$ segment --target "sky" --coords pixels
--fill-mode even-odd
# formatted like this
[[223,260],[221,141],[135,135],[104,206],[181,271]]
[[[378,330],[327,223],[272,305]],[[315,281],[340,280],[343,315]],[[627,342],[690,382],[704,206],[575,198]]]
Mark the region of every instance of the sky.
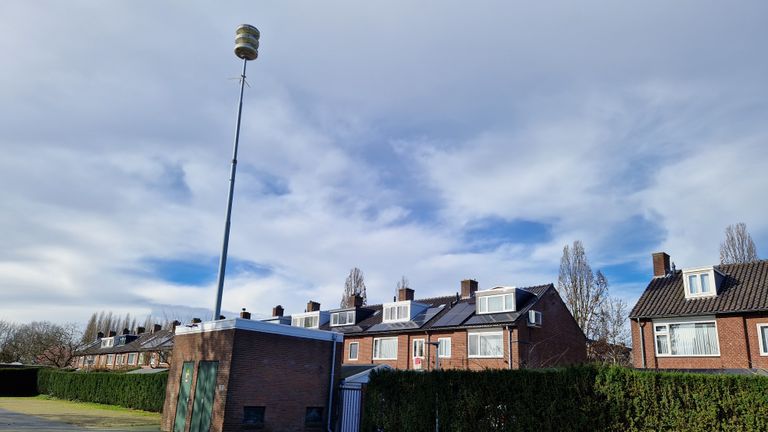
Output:
[[766,53],[768,3],[761,1],[720,2],[701,0],[627,2],[558,0],[547,2],[491,1],[284,2],[184,2],[6,1],[0,9],[0,320],[83,322],[94,312],[189,316],[214,307],[216,275],[222,240],[241,63],[233,54],[235,27],[246,22],[262,30],[259,58],[248,65],[223,308],[230,315],[246,308],[256,316],[268,316],[278,303],[289,313],[302,312],[308,300],[320,301],[324,309],[338,307],[350,268],[363,269],[369,304],[390,301],[403,275],[420,298],[454,294],[466,277],[478,280],[481,289],[556,283],[563,247],[581,239],[593,269],[606,273],[612,294],[633,305],[652,276],[651,252],[667,251],[678,268],[717,264],[726,225],[745,222],[762,257],[768,257],[768,176],[768,57]]

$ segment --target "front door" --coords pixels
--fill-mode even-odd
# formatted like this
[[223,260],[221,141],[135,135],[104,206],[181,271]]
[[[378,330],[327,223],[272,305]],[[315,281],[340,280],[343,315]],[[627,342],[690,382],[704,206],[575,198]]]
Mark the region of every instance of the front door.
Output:
[[413,342],[412,359],[413,365],[413,369],[418,370],[423,369],[424,365],[425,339],[414,339]]
[[186,425],[186,418],[188,410],[191,383],[194,366],[194,362],[184,362],[183,365],[178,394],[176,414],[174,425],[174,432],[184,432]]
[[198,367],[198,372],[190,428],[190,432],[207,432],[210,428],[212,408],[214,399],[218,365],[218,361],[200,361]]

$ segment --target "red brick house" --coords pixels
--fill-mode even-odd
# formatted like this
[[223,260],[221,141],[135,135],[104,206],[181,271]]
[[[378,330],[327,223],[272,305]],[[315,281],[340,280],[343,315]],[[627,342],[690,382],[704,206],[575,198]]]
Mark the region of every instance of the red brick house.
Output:
[[750,263],[709,266],[678,270],[670,266],[670,256],[663,252],[653,254],[654,276],[630,314],[633,344],[633,365],[638,368],[725,371],[742,371],[768,368],[768,260]]
[[328,330],[344,334],[343,365],[385,364],[398,369],[428,370],[435,368],[438,356],[441,369],[509,369],[546,367],[578,363],[586,361],[586,338],[552,284],[524,288],[500,287],[479,291],[477,281],[465,280],[461,282],[461,294],[416,300],[411,288],[401,289],[393,302],[376,305],[362,306],[358,297],[354,307],[321,311],[318,303],[310,302],[305,313],[292,315],[291,325]]
[[131,334],[128,329],[124,329],[122,334],[118,335],[113,331],[106,336],[100,333],[97,338],[75,354],[72,361],[72,366],[79,369],[116,369],[145,368],[167,368],[169,359],[173,348],[173,331],[164,329],[156,323],[150,332],[145,332],[144,327],[138,327],[136,334]]

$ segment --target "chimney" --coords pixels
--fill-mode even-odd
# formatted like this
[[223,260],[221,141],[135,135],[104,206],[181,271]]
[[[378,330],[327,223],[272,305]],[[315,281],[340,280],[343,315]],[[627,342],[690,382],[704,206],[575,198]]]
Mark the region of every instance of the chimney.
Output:
[[320,303],[315,302],[310,300],[307,304],[307,306],[306,311],[309,312],[320,311]]
[[203,321],[199,318],[192,318],[191,323],[193,324],[197,324],[202,322]]
[[110,330],[108,334],[108,337],[112,337],[116,336],[116,332],[111,330]]
[[124,328],[122,332],[123,335],[128,335],[130,334],[130,330],[128,328]]
[[172,327],[174,330],[177,326],[181,325],[181,322],[177,320],[174,320],[172,323]]
[[159,324],[154,324],[153,327],[152,333],[154,333],[159,332],[162,328],[163,327]]
[[282,317],[284,314],[284,310],[282,306],[280,305],[276,305],[272,310],[272,316],[275,317]]
[[475,292],[478,290],[478,281],[471,279],[466,279],[461,281],[461,298],[464,299],[474,297]]
[[359,293],[354,295],[352,304],[353,304],[355,308],[358,308],[363,306],[363,299],[362,297]]
[[240,316],[242,319],[246,319],[250,320],[251,318],[251,313],[247,312],[246,309],[247,308],[242,308],[242,310],[240,314]]
[[104,337],[104,333],[100,331],[97,334],[97,338],[100,339]]
[[398,301],[406,301],[413,300],[414,298],[414,290],[406,287],[407,288],[400,288],[398,291]]
[[145,333],[145,327],[141,326],[139,326],[137,328],[136,335]]
[[667,253],[663,252],[657,252],[652,254],[653,265],[654,277],[661,277],[665,276],[670,273],[670,257]]

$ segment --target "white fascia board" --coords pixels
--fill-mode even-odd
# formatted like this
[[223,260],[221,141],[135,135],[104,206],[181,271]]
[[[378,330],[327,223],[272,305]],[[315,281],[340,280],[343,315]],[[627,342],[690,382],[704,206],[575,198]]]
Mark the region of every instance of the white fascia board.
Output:
[[499,295],[503,294],[514,293],[517,288],[513,286],[506,286],[502,287],[496,287],[491,289],[479,291],[475,291],[475,297],[480,296]]
[[184,326],[177,326],[175,330],[175,335],[181,335],[203,333],[233,329],[251,331],[317,340],[343,342],[343,334],[329,331],[305,328],[265,322],[261,321],[238,318],[203,322],[192,327]]

